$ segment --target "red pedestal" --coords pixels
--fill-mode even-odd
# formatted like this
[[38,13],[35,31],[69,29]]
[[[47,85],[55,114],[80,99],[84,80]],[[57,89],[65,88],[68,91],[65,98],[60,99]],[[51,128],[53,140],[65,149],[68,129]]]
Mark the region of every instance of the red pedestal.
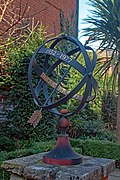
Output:
[[75,152],[72,148],[69,142],[69,139],[67,133],[66,135],[66,131],[70,124],[69,120],[65,117],[64,117],[64,113],[65,114],[68,112],[67,109],[62,109],[61,112],[63,115],[63,116],[61,116],[58,120],[57,124],[57,128],[60,130],[60,134],[58,136],[57,142],[55,148],[51,151],[43,156],[43,162],[54,165],[76,165],[82,163],[82,156]]
[[57,143],[54,149],[48,153],[43,156],[43,162],[50,164],[57,165],[76,165],[82,163],[82,156],[77,153],[72,149],[70,145],[68,136],[66,135],[59,135],[58,138]]

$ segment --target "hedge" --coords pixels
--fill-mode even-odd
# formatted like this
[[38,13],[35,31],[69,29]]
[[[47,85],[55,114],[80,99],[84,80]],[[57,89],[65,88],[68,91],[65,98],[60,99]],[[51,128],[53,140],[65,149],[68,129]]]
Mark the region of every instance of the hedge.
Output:
[[71,139],[71,144],[73,147],[77,147],[77,149],[82,149],[82,155],[86,155],[88,156],[104,158],[113,159],[117,161],[120,161],[120,144],[117,144],[113,142],[108,141],[92,140],[83,140],[75,139]]
[[[74,139],[70,139],[71,145],[78,153],[82,153],[82,155],[85,155],[95,157],[106,158],[113,159],[119,162],[120,162],[120,145],[112,142],[107,141],[93,140],[86,140]],[[1,166],[2,162],[9,159],[13,159],[19,157],[27,156],[38,153],[42,152],[46,152],[52,149],[52,148],[55,144],[54,140],[49,142],[39,142],[33,143],[33,145],[27,149],[28,148],[9,152],[0,152],[0,164]],[[0,168],[0,177],[3,177],[4,175],[4,180],[7,180],[9,175],[8,173],[2,173],[4,172],[2,168]]]

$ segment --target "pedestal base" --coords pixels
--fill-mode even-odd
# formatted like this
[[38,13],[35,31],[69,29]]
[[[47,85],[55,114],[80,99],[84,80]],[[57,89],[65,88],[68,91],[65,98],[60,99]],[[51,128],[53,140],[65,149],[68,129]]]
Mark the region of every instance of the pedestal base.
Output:
[[82,156],[75,152],[70,145],[68,136],[66,135],[60,135],[58,138],[57,143],[54,149],[48,153],[43,156],[43,162],[48,163],[46,164],[61,165],[76,165],[82,163],[83,158],[82,157]]

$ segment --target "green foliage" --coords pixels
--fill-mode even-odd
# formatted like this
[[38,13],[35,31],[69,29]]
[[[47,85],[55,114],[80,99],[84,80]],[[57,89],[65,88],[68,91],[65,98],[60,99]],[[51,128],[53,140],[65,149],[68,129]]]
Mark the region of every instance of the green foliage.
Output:
[[115,141],[115,137],[114,132],[107,130],[105,125],[103,121],[102,121],[97,113],[93,110],[88,107],[83,110],[83,111],[78,114],[77,114],[70,118],[71,122],[71,125],[68,131],[69,136],[72,138],[90,139],[107,140],[111,141]]
[[[9,123],[6,124],[11,128],[8,128],[9,133],[15,137],[19,139],[22,138],[26,139],[33,136],[36,138],[42,138],[40,139],[45,140],[44,138],[48,139],[53,138],[54,134],[54,121],[52,115],[48,113],[47,112],[46,116],[44,112],[43,118],[41,122],[40,126],[35,129],[32,128],[27,122],[27,121],[33,112],[36,108],[32,97],[28,83],[28,66],[29,60],[28,58],[24,58],[20,64],[18,69],[17,67],[15,70],[15,74],[13,71],[13,78],[15,83],[10,95],[11,95],[11,99],[13,103],[14,107],[14,109],[12,112],[8,113]],[[50,132],[51,130],[51,134],[50,136]],[[49,122],[48,120],[49,118]]]
[[[103,0],[99,0],[93,1],[95,0],[90,0],[89,3],[90,6],[94,7],[94,10],[91,11],[92,14],[85,19],[84,19],[89,25],[93,25],[90,27],[82,30],[84,35],[92,36],[92,41],[100,41],[101,43],[99,48],[103,51],[104,50],[108,50],[108,54],[110,52],[111,56],[110,54],[111,57],[107,57],[107,59],[106,60],[101,58],[97,61],[101,64],[101,66],[98,72],[99,72],[100,75],[102,75],[106,74],[106,76],[104,77],[106,81],[108,80],[107,76],[110,75],[109,82],[107,82],[108,89],[109,88],[110,88],[112,84],[112,88],[115,92],[119,89],[116,88],[118,83],[118,79],[119,67],[118,67],[120,55],[119,56],[120,42],[120,4],[119,0],[114,0],[116,1],[110,0],[109,1]],[[112,70],[110,74],[109,75],[109,70],[112,66]]]
[[28,83],[28,66],[30,59],[34,52],[38,47],[40,45],[45,41],[45,34],[44,29],[42,26],[41,28],[31,32],[25,32],[26,37],[27,41],[22,41],[17,44],[12,44],[10,48],[8,50],[8,55],[7,62],[9,63],[9,67],[5,70],[8,71],[8,79],[4,82],[10,85],[11,89],[11,90],[9,94],[11,103],[13,107],[13,111],[8,112],[7,118],[8,120],[4,126],[3,131],[3,135],[6,134],[7,136],[14,137],[17,139],[27,139],[33,137],[34,139],[49,140],[54,138],[55,136],[55,132],[54,128],[55,124],[53,115],[51,113],[47,113],[43,112],[43,118],[40,123],[35,129],[28,124],[27,122],[29,118],[37,107],[36,107],[34,101],[33,103],[33,99]]
[[60,29],[61,33],[64,33],[70,36],[72,36],[77,37],[77,33],[78,35],[76,28],[77,30],[76,25],[76,20],[75,16],[74,11],[72,13],[70,19],[64,17],[64,15],[61,9],[60,14]]
[[85,140],[83,141],[79,139],[71,139],[71,145],[74,147],[80,148],[81,149],[82,147],[82,154],[85,155],[91,156],[93,157],[108,158],[113,159],[119,161],[120,161],[120,155],[119,151],[120,149],[120,145],[116,144],[117,143],[107,141],[93,140]]
[[23,30],[22,35],[20,33],[20,36],[17,40],[16,37],[12,36],[9,35],[7,38],[7,46],[5,43],[5,45],[0,47],[1,63],[2,66],[0,70],[1,71],[0,78],[0,85],[3,87],[8,87],[8,89],[11,89],[13,87],[14,83],[12,78],[11,76],[14,68],[14,73],[15,71],[14,67],[19,67],[19,65],[23,58],[27,57],[31,57],[31,56],[36,49],[40,44],[44,42],[46,34],[45,29],[41,24],[39,28],[38,26],[36,30],[35,31],[36,26],[35,28],[33,24],[31,29],[30,27]]
[[[118,0],[99,0],[93,1],[95,0],[89,0],[89,5],[93,7],[94,8],[91,12],[91,13],[92,14],[85,19],[84,20],[91,26],[83,30],[83,34],[88,36],[92,36],[92,40],[93,42],[97,41],[101,41],[99,49],[103,50],[101,51],[107,50],[111,53],[110,57],[105,58],[107,59],[102,58],[98,59],[98,61],[101,65],[101,66],[98,72],[99,72],[100,76],[104,75],[105,80],[107,85],[107,91],[112,89],[112,92],[118,95],[117,110],[117,119],[116,134],[117,142],[120,143],[120,136],[119,132],[120,126],[119,120],[120,122],[120,108],[119,110],[120,104],[120,77],[120,27],[120,1]],[[111,72],[108,71],[111,69]]]
[[116,128],[116,124],[117,110],[117,97],[115,96],[110,92],[108,92],[107,96],[105,93],[102,97],[102,118],[105,123],[106,123],[109,128],[110,129],[114,129]]
[[84,35],[94,36],[93,37],[93,41],[99,40],[102,41],[100,47],[105,48],[114,48],[112,47],[119,49],[120,47],[120,40],[119,42],[120,36],[120,29],[119,31],[120,25],[120,4],[119,0],[114,0],[116,1],[110,0],[99,0],[93,1],[95,0],[89,0],[89,2],[88,4],[94,8],[91,12],[92,14],[85,19],[84,20],[91,25],[92,25],[91,27],[84,29]]
[[4,136],[0,137],[0,151],[11,151],[16,149],[15,143],[15,139],[12,139],[8,137]]

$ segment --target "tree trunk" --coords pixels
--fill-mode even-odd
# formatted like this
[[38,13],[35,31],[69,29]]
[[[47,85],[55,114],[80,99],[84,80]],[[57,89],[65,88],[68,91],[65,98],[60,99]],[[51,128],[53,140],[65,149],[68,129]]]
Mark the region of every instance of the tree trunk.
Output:
[[116,139],[117,143],[119,143],[120,145],[120,54],[119,52],[118,59],[118,94],[117,107],[117,120],[116,133]]

